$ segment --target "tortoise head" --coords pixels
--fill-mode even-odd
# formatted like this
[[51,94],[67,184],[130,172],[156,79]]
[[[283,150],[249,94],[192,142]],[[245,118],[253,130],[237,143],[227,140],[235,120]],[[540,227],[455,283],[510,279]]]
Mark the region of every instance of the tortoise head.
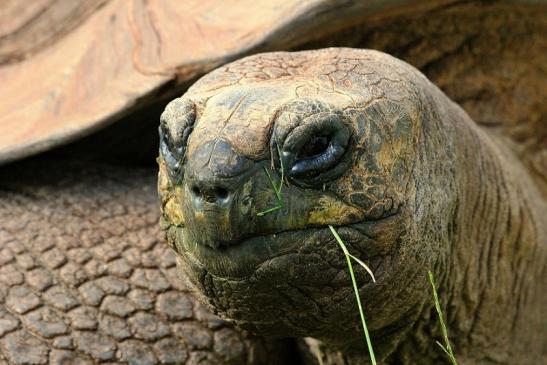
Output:
[[371,329],[380,333],[394,331],[423,300],[412,288],[423,287],[424,280],[415,280],[415,268],[429,263],[429,245],[417,239],[421,219],[416,212],[419,198],[414,176],[421,167],[418,150],[422,122],[429,110],[415,85],[428,81],[410,66],[380,52],[340,49],[319,51],[263,54],[243,59],[216,70],[199,80],[186,94],[170,103],[161,117],[161,134],[159,188],[167,240],[178,256],[179,268],[205,296],[216,312],[259,334],[274,336],[311,336],[339,345],[350,343],[348,333],[359,343],[359,317],[344,255],[328,226],[334,226],[351,253],[367,263],[374,273],[376,283],[359,267],[356,271]]

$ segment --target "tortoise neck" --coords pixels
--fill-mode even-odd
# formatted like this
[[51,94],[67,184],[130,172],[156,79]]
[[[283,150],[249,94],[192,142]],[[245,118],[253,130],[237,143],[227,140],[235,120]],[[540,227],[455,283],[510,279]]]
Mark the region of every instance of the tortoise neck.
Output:
[[[441,122],[426,128],[444,130],[445,134],[426,132],[447,139],[431,145],[427,153],[436,158],[430,159],[421,168],[438,178],[438,171],[444,171],[440,180],[430,182],[422,196],[432,195],[439,199],[425,219],[418,224],[426,229],[433,227],[439,232],[429,235],[427,230],[421,235],[434,241],[439,255],[432,258],[437,290],[451,343],[459,360],[476,364],[498,364],[521,363],[523,357],[534,358],[527,352],[541,354],[541,336],[534,336],[546,326],[545,306],[541,304],[546,283],[543,263],[546,255],[547,226],[538,225],[547,213],[546,201],[538,199],[541,195],[525,168],[512,152],[486,135],[459,107],[441,110]],[[434,342],[442,339],[441,329],[429,286],[429,295],[414,326],[390,357],[392,363],[409,363],[434,364],[446,361],[446,357]],[[540,359],[531,360],[540,363]]]
[[[441,296],[450,336],[460,355],[481,354],[481,359],[473,358],[478,363],[496,362],[503,363],[522,352],[517,347],[526,344],[529,348],[542,345],[535,343],[529,328],[541,328],[544,314],[538,312],[542,306],[537,303],[543,299],[541,289],[545,287],[545,277],[540,264],[544,259],[538,259],[538,255],[545,256],[545,246],[540,244],[547,238],[546,227],[537,226],[543,210],[543,217],[547,211],[545,202],[537,199],[542,194],[533,194],[536,188],[524,166],[508,149],[493,140],[473,124],[469,140],[465,141],[466,155],[475,158],[465,162],[462,176],[458,177],[458,203],[453,222],[454,232],[446,261],[448,266],[444,271]],[[531,313],[533,307],[537,312]]]

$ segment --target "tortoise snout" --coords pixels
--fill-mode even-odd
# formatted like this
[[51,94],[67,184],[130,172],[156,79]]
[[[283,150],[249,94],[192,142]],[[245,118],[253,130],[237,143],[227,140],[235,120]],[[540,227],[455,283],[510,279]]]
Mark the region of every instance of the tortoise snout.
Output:
[[227,206],[232,199],[234,194],[233,187],[227,187],[228,184],[209,184],[200,181],[196,182],[191,182],[189,188],[190,194],[190,198],[192,199],[195,206],[201,205],[205,203],[217,205],[218,207]]
[[200,144],[188,159],[186,170],[188,191],[193,204],[197,209],[202,208],[204,204],[212,209],[219,208],[228,207],[234,198],[246,177],[246,173],[253,165],[252,161],[236,153],[232,148],[229,143],[221,139],[213,139],[215,140]]
[[193,242],[213,248],[229,245],[239,240],[247,234],[246,230],[253,226],[243,225],[243,221],[249,223],[252,219],[251,209],[248,203],[251,194],[250,189],[252,177],[258,167],[253,161],[239,154],[225,141],[220,138],[199,144],[188,156],[185,173],[183,209],[187,231],[192,237]]

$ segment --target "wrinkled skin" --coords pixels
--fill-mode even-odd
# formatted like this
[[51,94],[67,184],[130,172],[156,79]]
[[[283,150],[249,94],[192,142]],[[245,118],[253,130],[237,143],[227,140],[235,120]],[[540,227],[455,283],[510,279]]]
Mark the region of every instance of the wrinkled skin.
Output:
[[288,343],[259,339],[235,328],[212,314],[198,302],[178,274],[173,253],[163,242],[158,225],[157,195],[154,188],[155,174],[152,169],[41,159],[0,168],[0,364],[25,365],[164,364],[207,365],[285,365],[292,351]]
[[[170,103],[162,115],[159,186],[162,203],[163,223],[169,245],[178,253],[178,265],[218,314],[234,320],[241,327],[261,335],[279,337],[310,337],[319,339],[327,358],[342,353],[340,362],[361,363],[368,361],[344,256],[327,226],[334,225],[351,252],[369,265],[377,278],[374,284],[361,267],[356,269],[369,327],[377,357],[387,363],[434,364],[445,360],[434,342],[440,335],[426,272],[433,271],[456,351],[462,364],[540,363],[546,336],[542,292],[545,286],[546,201],[517,159],[475,125],[465,113],[413,67],[390,56],[374,51],[341,49],[315,51],[265,54],[249,57],[223,67],[203,77],[180,98]],[[268,174],[276,186],[283,179],[280,210]]]

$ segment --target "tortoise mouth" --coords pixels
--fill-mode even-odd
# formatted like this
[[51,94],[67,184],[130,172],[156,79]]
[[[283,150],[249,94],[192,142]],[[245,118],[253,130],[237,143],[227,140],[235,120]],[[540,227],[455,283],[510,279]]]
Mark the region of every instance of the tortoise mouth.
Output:
[[[178,253],[192,269],[204,270],[217,277],[233,280],[244,280],[279,257],[292,254],[299,254],[304,255],[312,252],[319,253],[324,250],[334,247],[340,252],[339,261],[342,267],[346,265],[343,253],[328,227],[314,227],[301,229],[289,230],[266,235],[254,236],[229,245],[225,245],[215,248],[191,242],[188,235],[183,233],[182,245],[178,245],[179,249]],[[359,224],[355,224],[335,228],[347,245],[350,252],[366,252],[362,254],[358,254],[365,263],[375,262],[380,258],[391,254],[392,247],[364,233]],[[380,220],[390,220],[394,216],[390,216]],[[380,223],[376,221],[366,223]]]

